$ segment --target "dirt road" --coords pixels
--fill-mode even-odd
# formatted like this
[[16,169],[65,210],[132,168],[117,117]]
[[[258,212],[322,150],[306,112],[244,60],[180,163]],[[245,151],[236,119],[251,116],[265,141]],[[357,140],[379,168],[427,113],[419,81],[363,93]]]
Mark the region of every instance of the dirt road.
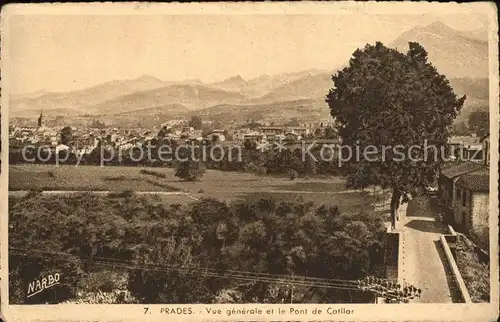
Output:
[[403,283],[409,283],[422,290],[421,297],[414,300],[411,302],[430,303],[452,303],[452,295],[451,288],[454,287],[447,268],[444,254],[439,243],[440,234],[447,232],[447,227],[442,223],[437,221],[429,204],[429,200],[425,197],[412,200],[408,205],[408,210],[402,231],[402,270]]

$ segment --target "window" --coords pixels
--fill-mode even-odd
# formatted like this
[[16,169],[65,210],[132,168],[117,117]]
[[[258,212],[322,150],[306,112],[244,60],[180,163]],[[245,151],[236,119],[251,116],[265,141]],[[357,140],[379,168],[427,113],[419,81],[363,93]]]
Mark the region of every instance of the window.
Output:
[[461,190],[459,189],[455,190],[457,191],[456,200],[459,201],[460,201],[461,197]]
[[462,194],[462,206],[466,206],[467,191],[465,189]]

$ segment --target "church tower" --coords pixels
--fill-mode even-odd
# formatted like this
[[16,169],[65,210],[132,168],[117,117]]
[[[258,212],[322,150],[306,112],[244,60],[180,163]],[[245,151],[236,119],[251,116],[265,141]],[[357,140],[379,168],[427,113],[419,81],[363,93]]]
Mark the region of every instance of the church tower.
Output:
[[45,122],[43,114],[43,112],[42,110],[38,119],[38,127],[40,128],[45,126]]

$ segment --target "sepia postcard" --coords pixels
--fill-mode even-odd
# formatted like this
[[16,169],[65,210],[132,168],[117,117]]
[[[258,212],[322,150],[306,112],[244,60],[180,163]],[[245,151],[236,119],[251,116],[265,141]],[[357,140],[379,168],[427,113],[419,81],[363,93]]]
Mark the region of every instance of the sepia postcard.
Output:
[[9,4],[1,10],[1,135],[0,254],[1,318],[9,322],[34,320],[143,321],[341,320],[346,321],[496,321],[499,309],[498,213],[499,75],[497,7],[493,2],[458,3],[394,2],[224,2],[218,3],[83,3]]

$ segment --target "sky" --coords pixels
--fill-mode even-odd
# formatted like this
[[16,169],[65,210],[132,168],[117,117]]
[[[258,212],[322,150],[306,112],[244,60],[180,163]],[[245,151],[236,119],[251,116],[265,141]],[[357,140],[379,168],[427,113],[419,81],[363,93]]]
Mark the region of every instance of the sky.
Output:
[[13,16],[10,26],[11,36],[10,53],[11,62],[10,75],[12,93],[25,93],[43,90],[57,92],[79,89],[95,85],[106,81],[130,79],[144,75],[150,75],[166,81],[197,79],[207,83],[218,81],[237,74],[247,79],[264,74],[273,74],[303,70],[314,68],[331,70],[345,63],[356,48],[378,41],[389,43],[402,33],[416,26],[424,26],[438,20],[457,30],[474,30],[485,27],[485,22],[479,15],[382,15],[378,16],[354,13],[347,15],[237,15],[227,16],[203,15],[105,16],[61,16],[35,15]]

